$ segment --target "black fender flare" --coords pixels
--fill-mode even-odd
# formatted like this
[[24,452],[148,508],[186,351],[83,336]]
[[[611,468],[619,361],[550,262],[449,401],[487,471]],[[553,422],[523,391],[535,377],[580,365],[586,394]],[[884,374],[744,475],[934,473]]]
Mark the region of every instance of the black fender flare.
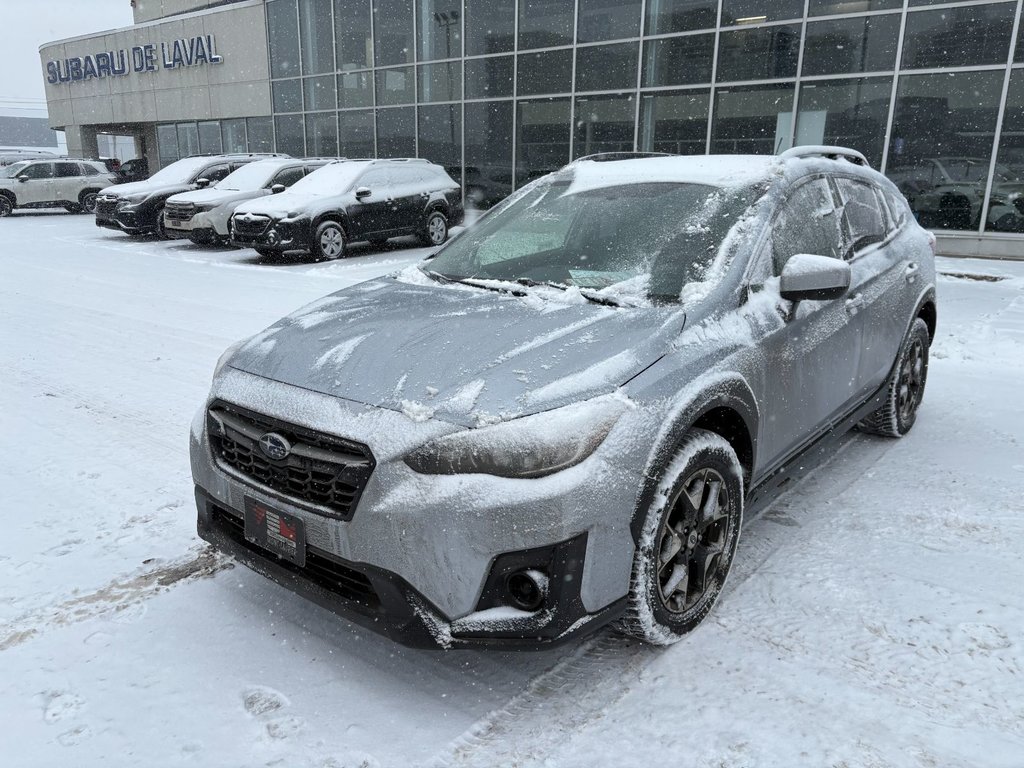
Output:
[[663,478],[665,470],[684,436],[706,416],[722,407],[734,412],[744,424],[749,442],[749,457],[739,456],[746,475],[744,492],[749,492],[751,476],[756,466],[758,426],[760,415],[754,395],[746,381],[739,374],[727,374],[713,378],[694,395],[680,401],[660,432],[648,456],[636,505],[631,516],[630,529],[634,544],[639,545],[645,515]]

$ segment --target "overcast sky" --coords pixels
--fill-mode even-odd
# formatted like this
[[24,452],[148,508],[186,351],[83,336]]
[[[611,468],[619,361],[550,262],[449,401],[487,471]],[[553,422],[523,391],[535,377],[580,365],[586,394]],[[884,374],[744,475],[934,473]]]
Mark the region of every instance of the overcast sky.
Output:
[[27,100],[43,101],[45,97],[43,68],[38,51],[40,45],[52,41],[132,25],[133,19],[129,0],[0,0],[0,18],[4,27],[3,42],[0,46],[0,102]]

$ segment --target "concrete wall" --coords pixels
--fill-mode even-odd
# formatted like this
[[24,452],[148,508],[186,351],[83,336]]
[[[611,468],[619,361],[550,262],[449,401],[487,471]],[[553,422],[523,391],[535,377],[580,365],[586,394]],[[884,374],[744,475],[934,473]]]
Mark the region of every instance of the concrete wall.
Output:
[[[45,85],[50,124],[54,128],[87,125],[115,126],[142,123],[181,121],[269,115],[271,110],[266,24],[262,0],[244,1],[124,29],[47,44],[40,49],[42,76],[46,81],[46,62],[153,44],[198,36],[213,35],[222,63],[140,73]],[[183,0],[161,0],[166,5],[190,5]]]
[[177,14],[200,10],[213,6],[225,3],[225,0],[135,0],[133,7],[134,20],[136,24],[154,20]]

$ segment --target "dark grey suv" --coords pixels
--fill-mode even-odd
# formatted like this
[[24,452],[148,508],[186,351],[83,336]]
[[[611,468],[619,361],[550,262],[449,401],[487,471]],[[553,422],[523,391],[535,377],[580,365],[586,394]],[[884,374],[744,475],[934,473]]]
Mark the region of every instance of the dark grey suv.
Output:
[[399,274],[346,288],[297,312],[223,354],[208,399],[192,425],[191,451],[200,536],[279,583],[404,643],[436,647],[547,646],[615,620],[627,632],[653,643],[671,643],[704,619],[720,594],[736,552],[742,520],[833,447],[835,438],[853,427],[896,438],[912,428],[923,396],[936,320],[934,238],[917,224],[897,188],[850,149],[802,147],[779,156],[598,156],[582,159],[519,190],[430,259]]
[[231,221],[231,244],[253,248],[262,255],[296,251],[309,251],[319,260],[343,258],[348,242],[366,240],[378,245],[396,236],[417,235],[425,245],[441,245],[447,238],[450,227],[461,223],[464,214],[460,188],[442,167],[421,159],[381,159],[377,160],[339,160],[311,173],[280,194],[243,203],[236,210]]

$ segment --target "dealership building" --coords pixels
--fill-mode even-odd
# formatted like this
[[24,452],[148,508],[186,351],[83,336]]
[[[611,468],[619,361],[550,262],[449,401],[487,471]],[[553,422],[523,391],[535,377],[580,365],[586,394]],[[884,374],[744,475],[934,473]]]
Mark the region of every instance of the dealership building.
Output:
[[678,153],[777,153],[797,144],[839,144],[859,149],[903,189],[922,223],[937,231],[945,254],[1024,256],[1024,34],[1021,29],[1022,0],[943,2],[931,0],[133,0],[135,26],[45,44],[40,50],[50,127],[65,131],[70,155],[97,156],[99,135],[131,136],[153,169],[194,153],[279,151],[297,156],[426,157],[448,168],[473,200],[489,205],[528,181],[579,157],[598,152],[639,150]]

